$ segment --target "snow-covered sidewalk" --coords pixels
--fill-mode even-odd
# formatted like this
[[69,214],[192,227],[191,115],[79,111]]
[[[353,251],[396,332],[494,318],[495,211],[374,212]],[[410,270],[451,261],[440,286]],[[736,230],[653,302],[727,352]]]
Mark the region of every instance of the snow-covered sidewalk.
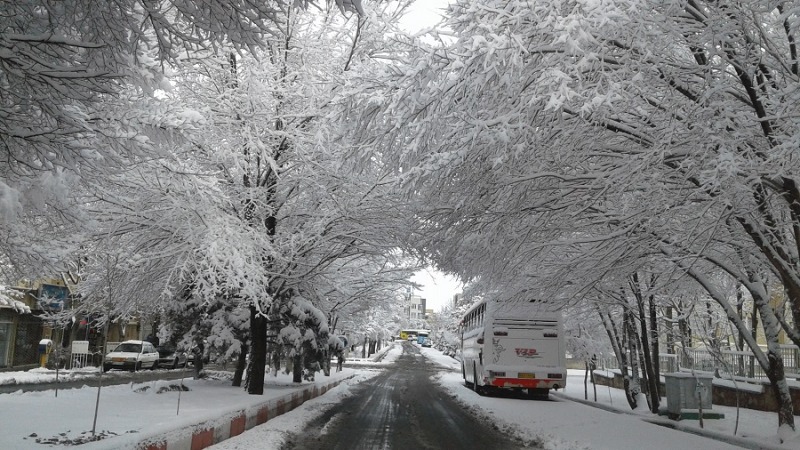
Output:
[[[375,370],[346,368],[341,372],[333,372],[329,378],[319,373],[315,382],[292,383],[290,374],[279,373],[277,377],[266,377],[264,396],[248,395],[243,388],[231,386],[230,372],[206,371],[209,377],[205,379],[164,380],[101,387],[99,398],[96,386],[97,369],[59,373],[61,380],[86,380],[87,385],[81,388],[59,390],[56,398],[54,390],[35,392],[0,394],[0,422],[4,431],[0,435],[0,449],[45,449],[53,446],[86,449],[113,449],[134,448],[146,438],[166,435],[202,423],[207,427],[227,421],[238,413],[301,390],[310,391],[335,382],[355,384],[376,374]],[[36,369],[26,372],[0,372],[0,385],[55,382],[55,371]],[[402,351],[400,347],[389,346],[361,363],[378,367],[391,363]],[[99,407],[95,431],[102,439],[75,447],[74,444],[88,441],[92,430],[96,403]]]
[[[329,377],[319,376],[315,383],[305,382],[299,386],[291,382],[291,375],[282,374],[275,378],[268,377],[264,394],[260,396],[249,395],[242,388],[232,387],[230,379],[210,373],[211,378],[198,380],[190,379],[129,384],[103,387],[100,392],[96,433],[104,439],[76,448],[133,448],[145,438],[161,436],[201,423],[213,428],[216,420],[227,421],[240,412],[301,389],[321,385],[354,376],[356,371],[346,369]],[[0,395],[0,419],[4,432],[0,434],[0,449],[44,449],[42,443],[59,444],[85,442],[91,435],[98,389],[87,386],[82,388],[60,390],[57,398],[52,391],[5,394]],[[180,390],[181,383],[187,390]]]
[[[460,363],[435,350],[421,349],[427,357],[452,371],[440,373],[439,380],[442,386],[463,403],[474,406],[475,411],[498,423],[527,441],[540,444],[548,449],[606,449],[613,450],[646,448],[650,450],[668,449],[715,449],[738,448],[730,444],[756,449],[800,449],[800,433],[780,445],[777,433],[777,414],[746,409],[740,409],[738,434],[734,436],[737,408],[714,406],[712,411],[724,413],[724,419],[703,421],[705,428],[701,429],[697,420],[673,421],[650,413],[645,406],[635,411],[631,411],[622,390],[597,385],[597,402],[603,409],[594,408],[592,384],[588,385],[589,401],[584,400],[584,370],[569,370],[567,387],[552,396],[553,402],[541,402],[507,398],[481,397],[465,387],[460,371]],[[662,404],[666,406],[666,399],[662,399]],[[673,427],[683,431],[676,431],[668,427]]]

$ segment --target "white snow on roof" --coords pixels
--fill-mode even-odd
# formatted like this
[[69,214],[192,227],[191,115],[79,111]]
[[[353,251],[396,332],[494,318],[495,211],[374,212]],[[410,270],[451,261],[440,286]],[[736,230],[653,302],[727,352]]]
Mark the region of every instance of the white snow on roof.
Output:
[[24,302],[14,299],[13,296],[17,293],[6,287],[7,286],[0,285],[0,308],[8,307],[13,309],[17,312],[23,314],[27,314],[31,313],[31,309]]

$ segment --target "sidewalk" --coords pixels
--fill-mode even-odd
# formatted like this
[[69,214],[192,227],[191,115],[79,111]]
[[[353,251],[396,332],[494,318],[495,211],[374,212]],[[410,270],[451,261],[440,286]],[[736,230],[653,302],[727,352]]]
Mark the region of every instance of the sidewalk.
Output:
[[[24,450],[29,449],[43,450],[54,445],[91,450],[100,449],[192,450],[204,448],[227,439],[292,410],[342,383],[356,383],[357,369],[346,368],[340,373],[333,372],[329,378],[318,372],[314,382],[293,383],[289,374],[280,373],[277,377],[266,376],[264,395],[249,395],[242,387],[231,387],[231,372],[207,371],[207,378],[196,380],[189,378],[174,380],[160,380],[101,387],[99,394],[96,386],[97,370],[63,371],[58,375],[61,380],[85,380],[87,385],[77,388],[54,390],[0,394],[0,421],[4,432],[0,434],[0,449]],[[0,372],[0,384],[5,386],[42,383],[52,383],[55,379],[55,371],[36,369],[26,372]],[[380,353],[360,362],[366,365],[379,366],[387,364],[375,361],[389,351],[388,347]],[[94,436],[92,432],[96,406],[98,411]],[[128,376],[113,371],[111,375]]]
[[[135,449],[139,448],[173,450],[204,448],[289,411],[354,376],[355,370],[346,369],[329,377],[318,376],[315,382],[305,382],[298,386],[292,383],[290,375],[281,374],[277,378],[267,377],[264,396],[250,395],[242,388],[230,386],[230,379],[212,371],[209,379],[194,380],[190,379],[110,386],[101,388],[98,405],[97,388],[87,386],[82,388],[61,390],[56,398],[53,391],[6,394],[0,395],[0,419],[4,432],[0,434],[0,449],[44,449],[43,444],[80,445],[80,449]],[[94,441],[91,434],[96,404],[99,408]]]
[[[551,402],[541,402],[511,398],[479,396],[464,386],[459,362],[429,349],[422,349],[425,356],[451,371],[440,375],[439,381],[446,390],[467,405],[471,405],[479,414],[484,415],[528,442],[545,443],[545,448],[560,450],[568,449],[615,450],[632,449],[665,450],[724,449],[741,448],[775,450],[800,449],[800,433],[785,433],[783,445],[779,441],[776,413],[741,409],[737,433],[733,435],[736,424],[736,408],[714,405],[712,410],[725,414],[724,419],[704,421],[704,428],[700,428],[698,420],[675,421],[653,414],[648,410],[644,396],[640,397],[640,407],[636,410],[630,410],[623,390],[597,385],[597,399],[595,403],[592,385],[588,384],[589,400],[584,400],[584,370],[569,370],[566,389],[551,393]],[[800,428],[800,416],[795,416],[797,423]],[[663,406],[667,402],[662,398]]]

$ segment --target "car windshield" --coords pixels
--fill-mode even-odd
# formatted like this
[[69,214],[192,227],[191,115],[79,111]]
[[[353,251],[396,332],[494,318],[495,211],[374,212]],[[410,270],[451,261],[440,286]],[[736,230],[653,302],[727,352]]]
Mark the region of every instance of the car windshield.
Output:
[[169,347],[159,347],[158,346],[157,351],[161,356],[169,355],[175,353],[175,348]]
[[142,348],[142,344],[126,343],[122,343],[115,348],[113,352],[124,352],[137,353],[141,353]]

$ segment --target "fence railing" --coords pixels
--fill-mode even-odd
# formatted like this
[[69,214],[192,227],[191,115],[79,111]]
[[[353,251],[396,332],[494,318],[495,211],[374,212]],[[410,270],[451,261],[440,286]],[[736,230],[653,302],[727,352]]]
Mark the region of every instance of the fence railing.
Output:
[[[63,364],[66,369],[77,369],[95,366],[98,365],[102,355],[100,351],[90,351],[90,345],[89,341],[79,341],[77,340],[72,342],[71,348],[64,356]],[[107,353],[118,345],[120,342],[106,342],[106,353]]]
[[[675,354],[659,353],[659,364],[660,374],[680,371],[682,369],[691,369],[716,373],[723,377],[731,376],[754,379],[763,379],[767,377],[752,351],[720,350],[711,350],[707,348],[679,348]],[[783,359],[785,374],[790,378],[800,378],[800,348],[794,345],[779,345],[779,353]],[[612,355],[598,358],[598,368],[611,369],[619,369],[617,359]]]

